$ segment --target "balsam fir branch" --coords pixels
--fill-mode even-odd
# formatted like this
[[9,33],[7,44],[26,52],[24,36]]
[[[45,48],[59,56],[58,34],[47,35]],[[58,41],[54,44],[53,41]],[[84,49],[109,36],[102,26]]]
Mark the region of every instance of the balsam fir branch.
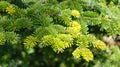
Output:
[[[20,48],[21,54],[28,57],[29,58],[25,52],[24,48],[31,49],[31,54],[33,51],[33,54],[35,49],[36,53],[35,55],[40,52],[42,52],[39,54],[45,55],[45,51],[44,50],[51,52],[49,57],[48,55],[48,58],[55,57],[52,55],[51,57],[51,54],[53,54],[50,49],[51,49],[58,55],[67,51],[71,54],[69,56],[73,55],[72,56],[76,59],[78,59],[82,58],[88,62],[93,61],[94,57],[94,53],[93,53],[92,49],[106,50],[106,44],[100,39],[96,36],[97,34],[93,31],[100,31],[99,35],[105,35],[103,34],[114,35],[120,35],[120,25],[119,20],[120,22],[119,15],[120,9],[116,4],[115,6],[114,1],[111,1],[107,4],[108,3],[104,0],[71,0],[44,0],[40,1],[33,0],[29,1],[24,1],[24,4],[28,5],[24,8],[22,8],[15,3],[11,4],[11,2],[4,1],[0,1],[0,44],[1,46],[5,46],[7,44],[21,45],[17,48]],[[95,26],[95,29],[90,27]],[[56,62],[59,59],[55,59]],[[68,49],[71,48],[71,50]],[[46,61],[46,60],[47,59],[43,60]]]

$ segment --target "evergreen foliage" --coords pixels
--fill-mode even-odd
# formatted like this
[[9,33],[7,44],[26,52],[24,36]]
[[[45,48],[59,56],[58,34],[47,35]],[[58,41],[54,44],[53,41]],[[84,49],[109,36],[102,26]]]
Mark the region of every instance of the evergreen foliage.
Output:
[[[33,64],[34,65],[30,67],[36,66],[34,67],[40,66],[44,66],[48,67],[51,66],[55,67],[55,65],[51,65],[56,63],[65,62],[67,67],[75,67],[75,65],[76,63],[77,65],[77,60],[89,63],[93,61],[95,57],[94,56],[94,50],[99,50],[104,52],[107,48],[106,45],[100,38],[105,34],[110,35],[120,35],[120,21],[119,17],[120,11],[120,4],[119,0],[115,1],[116,0],[108,0],[110,1],[104,0],[22,0],[0,0],[0,52],[3,59],[0,59],[0,64],[4,67],[6,67],[12,64],[7,63],[11,61],[10,59],[11,59],[15,60],[18,66],[24,67],[28,67],[28,66]],[[9,54],[5,51],[1,50],[7,45],[6,49],[13,50],[14,51]],[[64,61],[63,60],[65,60],[71,63],[72,60],[74,64],[71,64],[71,66]],[[49,61],[48,63],[47,59],[51,60],[54,58],[53,62]],[[101,35],[101,37],[97,37],[97,35]],[[86,66],[87,64],[86,65],[82,64],[81,66]],[[60,65],[62,67],[66,67],[61,65]],[[11,46],[8,49],[7,47]],[[4,60],[9,59],[8,61]],[[38,59],[42,59],[43,60],[38,60]],[[65,58],[63,59],[61,60],[61,58]],[[62,57],[59,56],[63,55]],[[69,57],[70,59],[66,58]],[[20,56],[15,56],[18,55]],[[6,66],[3,65],[5,64]]]

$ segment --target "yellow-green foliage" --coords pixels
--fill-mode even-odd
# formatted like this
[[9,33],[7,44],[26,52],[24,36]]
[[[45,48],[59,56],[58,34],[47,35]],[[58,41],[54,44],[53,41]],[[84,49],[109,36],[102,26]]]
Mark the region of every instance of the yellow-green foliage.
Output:
[[73,21],[71,22],[69,27],[66,27],[66,33],[70,34],[74,37],[78,36],[80,34],[81,26],[77,21]]
[[66,33],[70,34],[74,37],[78,36],[78,35],[80,32],[81,31],[77,29],[79,28],[73,27],[67,27],[66,29]]
[[43,47],[48,46],[53,44],[54,37],[51,35],[48,35],[44,36],[41,40],[41,44]]
[[6,9],[6,11],[7,13],[12,15],[15,11],[15,8],[11,5],[12,6],[8,6]]
[[94,38],[96,37],[90,34],[86,35],[81,35],[77,37],[74,39],[75,43],[78,47],[74,50],[72,54],[73,54],[73,55],[76,59],[81,56],[83,56],[84,59],[89,62],[91,59],[92,61],[94,57],[92,53],[88,48],[88,47],[92,46],[98,49],[105,50],[106,48],[106,46],[104,42],[100,40],[99,40],[96,38]]
[[106,45],[103,41],[99,40],[95,40],[97,41],[93,42],[93,46],[99,49],[104,50],[106,49],[106,46],[104,45]]
[[80,15],[79,11],[75,10],[72,10],[71,12],[72,16],[75,16],[73,17],[79,18],[80,16]]
[[41,41],[41,44],[44,48],[45,47],[50,45],[54,51],[58,53],[62,53],[66,48],[72,47],[72,45],[76,44],[74,45],[78,46],[72,53],[75,59],[77,59],[81,57],[79,56],[83,56],[84,59],[89,62],[90,60],[94,60],[92,59],[94,58],[92,52],[87,48],[92,46],[99,49],[104,50],[106,46],[105,43],[97,39],[92,35],[91,34],[87,35],[84,35],[80,34],[82,35],[77,35],[77,37],[74,37],[70,34],[58,34],[57,36],[49,35],[44,36]]
[[72,56],[73,55],[75,59],[79,59],[81,55],[80,51],[81,52],[82,51],[78,48],[77,48],[72,52]]
[[32,48],[36,46],[37,45],[36,41],[37,43],[37,38],[32,36],[28,36],[24,41],[24,47],[27,48]]
[[92,52],[87,48],[81,48],[81,54],[85,60],[89,62],[91,59],[92,61],[94,57],[93,56]]
[[63,52],[65,48],[71,47],[73,44],[73,39],[71,35],[67,34],[58,34],[57,36],[47,35],[42,38],[41,43],[41,44],[43,47],[48,46],[50,45],[53,49],[54,51],[58,53]]
[[71,27],[75,27],[78,28],[79,31],[81,29],[81,25],[76,21],[72,21],[71,23]]
[[81,35],[77,37],[76,37],[74,41],[75,41],[76,45],[84,48],[85,47],[89,47],[89,41],[87,35]]
[[73,44],[73,39],[71,35],[69,34],[59,34],[58,33],[57,38],[61,39],[64,43],[64,45],[67,49],[67,47],[71,47]]
[[53,39],[53,43],[52,47],[55,52],[59,53],[65,51],[62,49],[65,49],[65,47],[64,43],[61,39],[57,38],[55,38]]
[[75,49],[72,54],[73,55],[75,59],[78,59],[81,55],[86,61],[90,62],[88,61],[93,60],[93,57],[94,59],[92,52],[87,48],[83,48],[79,47]]

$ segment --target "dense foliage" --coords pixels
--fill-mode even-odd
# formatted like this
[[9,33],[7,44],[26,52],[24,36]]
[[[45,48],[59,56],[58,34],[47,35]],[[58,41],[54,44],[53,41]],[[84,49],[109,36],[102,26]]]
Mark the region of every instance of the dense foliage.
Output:
[[[106,43],[102,41],[102,37],[105,35],[112,36],[112,35],[119,36],[120,34],[120,14],[120,1],[118,0],[0,0],[0,58],[0,65],[4,67],[17,67],[15,66],[25,67],[74,67],[78,66],[83,67],[87,66],[94,67],[92,66],[99,67],[103,66],[99,64],[102,64],[109,67],[109,63],[113,61],[114,62],[112,66],[120,66],[116,64],[114,64],[118,61],[120,61],[120,59],[116,60],[113,60],[118,57],[116,57],[114,59],[110,60],[109,59],[113,58],[114,55],[117,56],[117,53],[119,56],[119,50],[118,52],[116,51],[120,49],[117,46],[115,50],[114,47],[107,48]],[[106,61],[100,59],[104,59],[104,57]],[[113,55],[112,53],[111,51],[113,51]],[[105,63],[101,62],[104,61]],[[112,48],[112,50],[109,49]]]

